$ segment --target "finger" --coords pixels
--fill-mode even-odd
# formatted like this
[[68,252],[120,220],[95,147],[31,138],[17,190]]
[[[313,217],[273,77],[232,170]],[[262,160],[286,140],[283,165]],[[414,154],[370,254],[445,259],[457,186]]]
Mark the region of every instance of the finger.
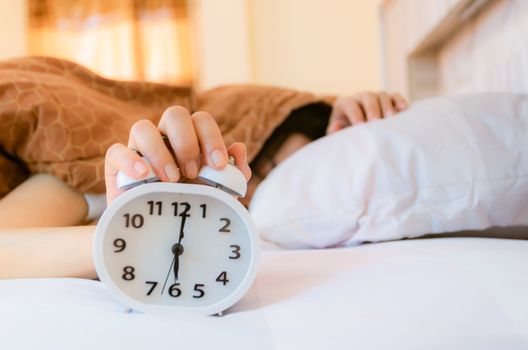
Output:
[[394,115],[396,111],[392,103],[391,97],[385,92],[381,92],[377,94],[380,102],[381,107],[382,117],[386,118],[386,117]]
[[194,126],[202,154],[203,157],[206,163],[215,168],[220,169],[226,166],[228,161],[227,150],[220,130],[214,118],[209,113],[200,111],[193,114],[191,118]]
[[107,202],[108,205],[125,190],[117,189],[117,175],[120,170],[129,177],[137,179],[143,178],[148,172],[148,166],[138,154],[122,144],[116,143],[108,148],[105,157],[105,179]]
[[246,179],[246,181],[249,181],[252,173],[247,160],[247,149],[244,143],[234,143],[227,149],[228,155],[235,157],[235,164],[240,171],[242,172]]
[[163,114],[158,127],[162,132],[168,136],[171,147],[172,147],[178,164],[183,171],[186,177],[191,178],[196,178],[198,174],[201,165],[200,158],[200,149],[196,133],[191,119],[186,109],[180,106],[174,106],[167,109]]
[[366,121],[366,117],[364,112],[359,101],[351,98],[343,100],[341,107],[344,113],[347,120],[353,125],[364,123]]
[[408,103],[406,99],[399,93],[394,93],[391,95],[392,101],[392,102],[394,106],[398,112],[408,108]]
[[350,125],[360,124],[365,122],[365,118],[364,113],[360,106],[358,101],[350,97],[339,100],[334,104],[327,129],[327,134],[338,131]]
[[364,93],[359,96],[359,101],[361,102],[361,106],[365,112],[368,121],[377,120],[381,118],[381,112],[380,103],[377,95],[370,93]]
[[179,180],[180,176],[178,168],[173,158],[164,143],[162,137],[158,128],[149,120],[144,119],[137,122],[132,126],[129,137],[128,147],[138,151],[147,159],[155,173],[163,181],[177,182]]
[[336,132],[345,128],[350,125],[348,122],[344,122],[343,119],[345,118],[341,119],[331,118],[329,121],[329,123],[326,130],[326,134],[330,134]]

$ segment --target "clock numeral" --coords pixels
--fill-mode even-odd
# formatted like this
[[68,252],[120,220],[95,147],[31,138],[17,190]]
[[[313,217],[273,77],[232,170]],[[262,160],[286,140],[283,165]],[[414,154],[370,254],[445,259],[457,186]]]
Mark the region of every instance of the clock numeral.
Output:
[[232,252],[234,255],[229,256],[229,259],[239,259],[241,257],[240,250],[241,249],[240,246],[236,245],[231,245],[229,246],[233,249]]
[[221,282],[224,286],[230,281],[227,278],[227,273],[228,272],[224,271],[220,273],[220,274],[216,279],[217,282]]
[[219,230],[219,232],[223,232],[228,233],[232,231],[229,228],[231,222],[229,218],[219,218],[221,219],[219,220],[224,222],[224,226],[222,226]]
[[206,209],[207,205],[205,204],[201,204],[200,206],[202,209],[202,218],[206,218]]
[[135,273],[135,268],[131,266],[125,266],[123,269],[124,274],[123,272],[122,278],[127,281],[134,280],[135,278],[134,271]]
[[130,227],[130,225],[135,228],[140,228],[142,227],[144,223],[144,219],[142,215],[140,214],[135,214],[131,216],[131,215],[127,213],[128,214],[124,214],[125,220],[125,226],[126,228]]
[[[183,216],[190,217],[190,213],[189,215],[188,213],[191,208],[191,205],[187,202],[183,202],[179,203],[177,202],[173,202],[172,205],[174,208],[174,216],[178,216],[183,217]],[[179,212],[180,210],[178,209],[182,206],[184,207],[180,214]]]
[[150,288],[146,294],[148,296],[152,294],[152,293],[156,287],[158,283],[159,282],[151,281],[147,281],[144,283],[152,285],[151,286]]
[[197,292],[197,295],[193,295],[193,298],[201,298],[205,295],[205,291],[202,288],[206,285],[202,284],[195,284],[194,291]]
[[116,253],[122,252],[126,247],[126,242],[125,240],[121,238],[118,238],[113,241],[113,246],[117,248],[117,249],[113,251]]
[[181,291],[178,287],[180,286],[180,283],[175,283],[171,285],[168,291],[169,295],[172,297],[178,297],[180,296],[182,292]]
[[157,208],[157,215],[161,216],[162,214],[162,202],[160,201],[155,201],[157,202],[152,201],[148,201],[147,203],[149,206],[149,213],[150,215],[154,215],[155,209],[155,205]]

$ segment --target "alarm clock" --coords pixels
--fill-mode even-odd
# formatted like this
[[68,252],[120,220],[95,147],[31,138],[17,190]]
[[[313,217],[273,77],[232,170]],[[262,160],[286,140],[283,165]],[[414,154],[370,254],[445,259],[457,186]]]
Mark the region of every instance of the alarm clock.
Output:
[[235,196],[245,196],[247,183],[244,176],[234,165],[232,160],[223,170],[218,171],[206,165],[199,171],[199,178],[207,184],[194,184],[154,182],[158,180],[151,168],[146,178],[137,181],[118,173],[118,188],[131,188],[122,194],[106,209],[98,223],[94,240],[94,263],[100,280],[119,301],[135,310],[145,312],[183,312],[204,315],[220,314],[243,297],[255,279],[259,257],[259,245],[255,226],[248,212]]

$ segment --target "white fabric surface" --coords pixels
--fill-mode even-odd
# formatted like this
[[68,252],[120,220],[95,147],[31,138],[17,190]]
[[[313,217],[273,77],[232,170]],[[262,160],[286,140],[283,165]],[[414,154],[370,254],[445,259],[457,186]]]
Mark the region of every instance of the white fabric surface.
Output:
[[303,148],[278,166],[260,185],[252,200],[250,210],[259,232],[264,238],[289,248],[325,247],[374,241],[392,240],[429,234],[482,229],[496,226],[528,226],[528,95],[498,94],[483,94],[433,99],[417,103],[398,116],[353,127],[321,139]]
[[475,238],[436,238],[382,243],[330,250],[282,251],[264,252],[257,280],[250,292],[223,317],[188,317],[130,313],[113,299],[99,282],[76,279],[0,280],[0,349],[7,349],[249,349],[452,349],[528,349],[528,241]]
[[107,205],[106,200],[106,194],[91,194],[85,193],[84,196],[88,209],[87,214],[84,220],[88,222],[99,219],[102,214],[106,208]]

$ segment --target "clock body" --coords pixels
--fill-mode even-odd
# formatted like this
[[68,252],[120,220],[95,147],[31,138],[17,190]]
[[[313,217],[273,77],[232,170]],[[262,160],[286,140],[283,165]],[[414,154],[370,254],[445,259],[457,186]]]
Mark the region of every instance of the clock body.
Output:
[[219,313],[236,303],[249,289],[256,275],[259,256],[258,241],[256,230],[247,210],[232,196],[219,189],[204,185],[169,183],[150,183],[135,187],[119,196],[106,210],[97,225],[94,243],[94,262],[99,278],[121,302],[137,311],[175,311],[206,315]]

